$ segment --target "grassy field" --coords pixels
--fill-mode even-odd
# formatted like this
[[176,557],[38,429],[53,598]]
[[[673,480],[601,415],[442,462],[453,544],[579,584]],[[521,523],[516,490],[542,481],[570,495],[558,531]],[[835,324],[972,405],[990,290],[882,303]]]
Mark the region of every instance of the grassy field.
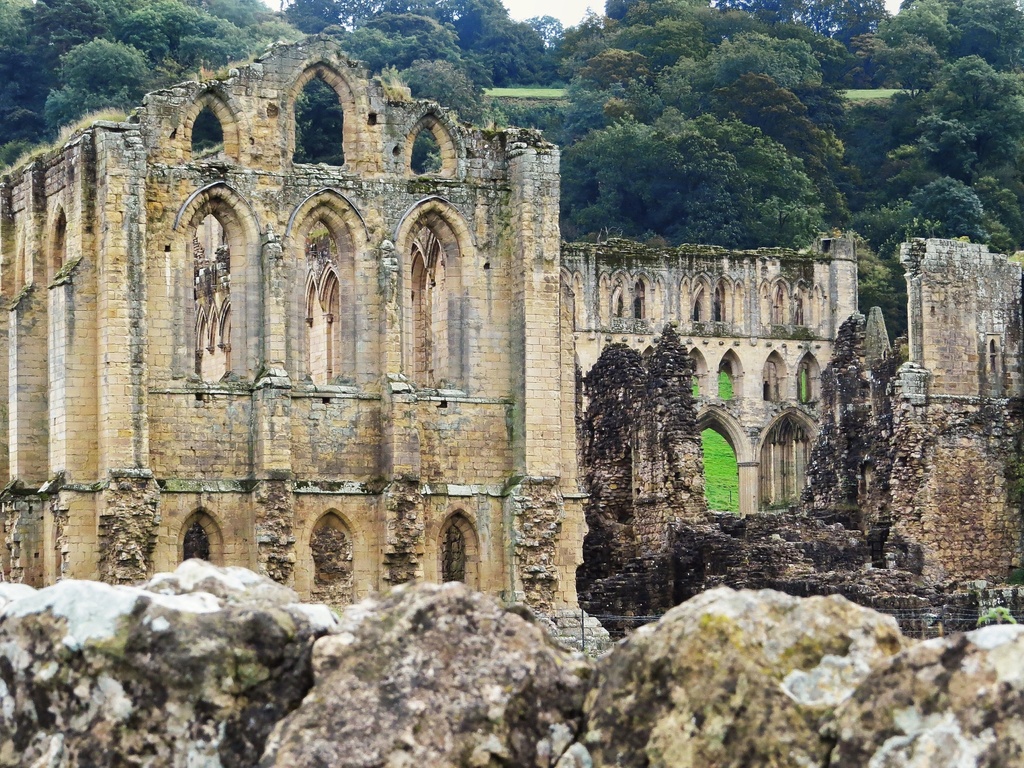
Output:
[[494,88],[486,90],[486,94],[491,97],[500,98],[541,99],[561,99],[565,97],[565,88],[524,87],[522,88]]
[[854,89],[845,91],[845,96],[848,100],[855,101],[861,101],[883,99],[891,98],[896,93],[900,91],[897,89],[878,89],[858,90]]
[[739,512],[738,477],[738,469],[735,454],[726,440],[714,430],[705,430],[702,434],[706,484],[706,496],[710,510]]

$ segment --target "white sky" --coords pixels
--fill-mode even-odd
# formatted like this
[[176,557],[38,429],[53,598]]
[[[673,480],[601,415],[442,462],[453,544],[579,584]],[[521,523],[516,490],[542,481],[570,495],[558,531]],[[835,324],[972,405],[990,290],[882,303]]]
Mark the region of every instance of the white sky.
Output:
[[[502,0],[514,20],[525,20],[533,17],[549,15],[558,18],[566,28],[578,24],[589,8],[602,15],[604,9],[604,0]],[[886,8],[894,14],[899,10],[900,0],[885,0]],[[267,6],[276,9],[280,7],[280,0],[263,0]]]
[[[537,16],[549,15],[558,18],[566,28],[578,24],[586,13],[588,7],[599,14],[603,14],[604,8],[604,0],[503,0],[504,5],[508,8],[512,19],[523,20]],[[891,14],[896,14],[899,9],[901,0],[885,0],[886,7]]]
[[565,27],[574,26],[580,22],[589,7],[599,14],[603,14],[604,8],[604,0],[503,0],[504,4],[509,10],[511,17],[516,20],[525,20],[532,17],[549,15],[559,19]]

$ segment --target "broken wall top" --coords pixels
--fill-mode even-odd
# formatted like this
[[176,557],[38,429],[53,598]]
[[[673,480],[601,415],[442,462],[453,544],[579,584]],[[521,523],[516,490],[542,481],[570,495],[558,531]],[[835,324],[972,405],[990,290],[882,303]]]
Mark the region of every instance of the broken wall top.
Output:
[[777,247],[750,249],[731,249],[719,246],[695,244],[659,247],[620,238],[613,238],[599,243],[562,243],[563,261],[567,264],[594,259],[608,266],[621,266],[628,269],[646,266],[660,266],[676,264],[682,266],[698,266],[702,264],[720,264],[723,260],[738,261],[764,260],[778,263],[782,270],[792,269],[798,271],[817,263],[827,264],[836,261],[856,261],[852,240],[845,238],[828,238],[817,241],[812,248],[801,250]]
[[[433,134],[440,148],[442,170],[427,175],[452,182],[497,182],[507,177],[508,160],[527,150],[557,155],[559,150],[534,130],[512,128],[501,131],[482,131],[460,121],[454,112],[432,101],[412,99],[405,88],[386,86],[362,64],[350,59],[332,38],[321,35],[290,44],[276,44],[251,63],[230,69],[226,78],[184,82],[146,95],[141,106],[123,123],[98,122],[74,135],[68,142],[10,172],[0,185],[17,186],[22,176],[38,163],[47,164],[86,132],[139,130],[149,165],[164,166],[239,166],[251,170],[302,176],[324,172],[325,166],[293,163],[296,140],[294,109],[297,98],[312,79],[319,78],[337,92],[344,111],[343,137],[344,165],[330,168],[335,174],[379,178],[417,178],[410,165],[414,140],[424,129]],[[210,108],[223,128],[223,148],[213,156],[193,157],[192,129],[203,108]]]
[[908,320],[911,362],[927,369],[931,375],[930,391],[931,395],[1004,397],[1021,395],[1020,355],[1022,343],[1022,268],[1004,255],[990,252],[987,246],[954,240],[934,239],[915,239],[901,246],[901,259],[908,283]]

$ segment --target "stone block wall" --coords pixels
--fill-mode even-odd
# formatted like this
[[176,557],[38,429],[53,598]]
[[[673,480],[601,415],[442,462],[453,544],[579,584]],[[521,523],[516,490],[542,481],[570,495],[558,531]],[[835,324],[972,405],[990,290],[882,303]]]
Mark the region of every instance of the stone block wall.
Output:
[[806,502],[812,508],[846,511],[861,530],[873,536],[874,562],[890,566],[902,548],[920,562],[920,570],[931,582],[947,584],[980,579],[1003,581],[1022,564],[1021,465],[1022,401],[1019,395],[1019,359],[1021,331],[1021,267],[979,245],[945,240],[919,240],[903,245],[902,256],[908,279],[909,361],[903,362],[900,355],[876,350],[864,340],[879,336],[862,317],[854,317],[840,330],[835,356],[823,378],[825,398],[819,440],[814,451]]
[[[574,580],[583,523],[575,469],[574,374],[571,329],[562,324],[558,215],[559,152],[532,131],[480,132],[437,104],[390,92],[325,37],[277,47],[221,80],[187,83],[150,94],[127,122],[91,125],[59,149],[0,180],[0,290],[6,302],[8,476],[14,484],[3,497],[8,537],[7,575],[38,584],[70,575],[128,582],[182,559],[187,538],[220,563],[250,566],[312,594],[320,577],[346,580],[329,591],[354,597],[413,578],[459,577],[485,590],[553,611],[576,605]],[[344,114],[342,166],[297,163],[294,113],[298,97],[314,77],[335,90]],[[420,131],[429,131],[440,145],[440,169],[422,176],[411,169],[411,147]],[[223,145],[207,153],[193,146],[192,127],[205,109],[221,123]],[[312,545],[326,526],[345,563]]]

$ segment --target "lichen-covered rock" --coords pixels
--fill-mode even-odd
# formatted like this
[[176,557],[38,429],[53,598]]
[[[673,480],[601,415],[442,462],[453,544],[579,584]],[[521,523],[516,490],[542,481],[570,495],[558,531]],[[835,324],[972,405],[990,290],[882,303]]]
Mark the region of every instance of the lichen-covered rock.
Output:
[[348,768],[377,766],[429,768],[505,766],[537,767],[554,766],[576,736],[590,667],[583,658],[557,648],[537,623],[456,582],[443,585],[400,586],[380,600],[362,602],[344,612],[340,634],[317,641],[314,653],[315,686],[299,709],[287,717],[270,738],[261,767]]
[[874,768],[1004,768],[1024,765],[1024,626],[1000,625],[922,642],[897,655],[890,664],[871,675],[840,709],[831,728],[837,741],[829,766],[865,765]]
[[815,767],[823,765],[831,745],[819,732],[822,721],[874,670],[903,648],[904,641],[893,619],[834,596],[802,599],[771,591],[737,591],[721,587],[702,594],[668,612],[657,624],[642,628],[600,662],[586,704],[586,733],[580,743],[590,751],[594,766],[643,767]]
[[4,588],[0,600],[0,766],[36,766],[48,768],[115,766],[212,768],[255,765],[274,724],[301,702],[312,682],[311,655],[314,640],[337,626],[332,614],[322,606],[299,606],[295,593],[248,571],[189,561],[171,575],[160,575],[141,587],[112,586],[96,582],[64,581],[40,591]]

